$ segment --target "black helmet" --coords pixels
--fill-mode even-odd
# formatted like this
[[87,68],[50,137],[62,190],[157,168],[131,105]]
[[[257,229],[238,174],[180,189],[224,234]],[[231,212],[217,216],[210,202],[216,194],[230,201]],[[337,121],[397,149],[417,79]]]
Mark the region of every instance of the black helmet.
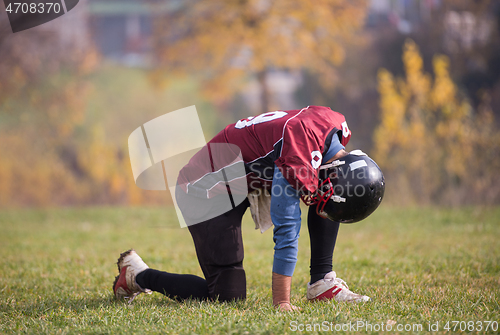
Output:
[[319,190],[316,198],[317,204],[317,212],[320,216],[344,223],[352,223],[360,221],[369,216],[378,207],[382,200],[384,194],[385,186],[384,177],[381,170],[375,162],[360,150],[355,150],[333,162],[320,167],[319,174]]

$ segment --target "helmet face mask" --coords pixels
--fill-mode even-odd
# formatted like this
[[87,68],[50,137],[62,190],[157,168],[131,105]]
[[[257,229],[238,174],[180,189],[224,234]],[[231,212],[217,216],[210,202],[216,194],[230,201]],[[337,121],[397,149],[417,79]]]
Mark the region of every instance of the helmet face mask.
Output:
[[365,154],[357,150],[329,164],[320,167],[319,174],[319,180],[318,195],[316,196],[317,206],[316,210],[319,215],[330,220],[345,223],[354,223],[362,220],[371,214],[379,205],[382,200],[385,189],[385,181],[382,172],[375,162]]

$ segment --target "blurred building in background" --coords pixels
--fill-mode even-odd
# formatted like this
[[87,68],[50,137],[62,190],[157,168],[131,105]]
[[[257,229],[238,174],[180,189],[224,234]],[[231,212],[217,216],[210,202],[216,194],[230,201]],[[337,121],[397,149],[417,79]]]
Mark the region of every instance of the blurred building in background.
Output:
[[54,20],[48,22],[36,28],[38,30],[47,32],[54,35],[54,40],[59,44],[65,48],[80,52],[86,51],[92,46],[92,37],[90,33],[90,28],[88,18],[88,0],[80,0],[78,4],[78,10],[71,10],[64,15]]
[[151,64],[152,51],[151,40],[153,32],[153,23],[154,17],[176,9],[183,4],[181,0],[163,1],[125,0],[89,0],[88,12],[89,14],[89,25],[96,45],[103,56],[126,65],[146,67]]
[[442,5],[442,0],[370,0],[370,9],[367,21],[367,27],[374,27],[382,25],[388,25],[394,27],[400,32],[405,34],[409,34],[423,24],[431,19],[431,11],[436,8]]

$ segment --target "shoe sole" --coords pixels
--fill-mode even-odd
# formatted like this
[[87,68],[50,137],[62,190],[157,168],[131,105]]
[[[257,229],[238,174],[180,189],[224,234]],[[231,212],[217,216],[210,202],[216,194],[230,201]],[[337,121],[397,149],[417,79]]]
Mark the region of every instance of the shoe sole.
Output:
[[115,298],[118,299],[116,296],[115,288],[119,278],[119,274],[118,276],[116,276],[112,287]]

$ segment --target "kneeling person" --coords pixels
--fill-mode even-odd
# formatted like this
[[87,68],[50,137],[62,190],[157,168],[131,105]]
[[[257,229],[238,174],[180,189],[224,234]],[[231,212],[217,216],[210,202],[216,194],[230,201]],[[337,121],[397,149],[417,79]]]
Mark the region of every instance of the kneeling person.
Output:
[[[272,226],[275,245],[272,279],[273,304],[284,311],[296,309],[290,302],[291,281],[298,255],[298,241],[301,222],[300,199],[310,206],[307,218],[311,245],[310,278],[306,297],[310,300],[333,299],[338,301],[355,302],[368,301],[368,297],[351,292],[344,281],[338,278],[332,270],[332,258],[340,222],[355,222],[364,218],[376,209],[383,196],[384,186],[383,175],[373,161],[360,152],[347,153],[344,149],[350,138],[351,134],[343,115],[325,107],[310,106],[300,110],[272,112],[242,120],[228,126],[207,144],[230,143],[239,147],[245,170],[249,194],[248,199],[234,205],[232,209],[220,215],[207,214],[207,219],[191,218],[190,206],[182,206],[200,201],[200,195],[215,199],[217,195],[210,196],[212,172],[203,171],[197,164],[197,154],[180,172],[176,194],[177,201],[186,220],[195,245],[197,256],[205,279],[192,275],[176,274],[150,269],[132,249],[120,255],[118,262],[119,275],[112,287],[117,298],[134,298],[138,293],[155,291],[180,301],[190,298],[200,299],[237,300],[246,298],[246,279],[243,263],[244,254],[241,230],[242,217],[249,206],[252,211],[252,216],[262,231]],[[368,171],[361,177],[359,171]]]

